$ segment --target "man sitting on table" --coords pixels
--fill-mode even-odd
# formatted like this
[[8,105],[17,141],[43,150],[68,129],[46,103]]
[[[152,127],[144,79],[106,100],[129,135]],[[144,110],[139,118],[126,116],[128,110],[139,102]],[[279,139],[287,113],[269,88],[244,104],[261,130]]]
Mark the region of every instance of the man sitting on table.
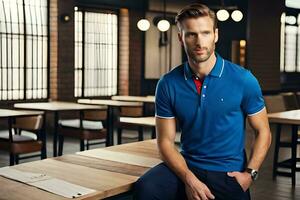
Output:
[[[156,89],[156,125],[158,137],[157,141],[161,157],[164,162],[151,169],[138,180],[135,186],[135,198],[143,200],[153,199],[168,200],[194,199],[198,200],[215,199],[233,200],[250,199],[249,188],[253,180],[257,178],[258,171],[265,157],[270,145],[271,137],[266,111],[259,83],[249,71],[224,59],[215,52],[215,44],[218,39],[217,19],[215,13],[206,6],[201,4],[193,4],[182,9],[176,17],[176,22],[179,29],[178,37],[186,52],[188,61],[175,68],[160,79]],[[256,132],[256,136],[249,162],[247,162],[245,151],[245,120],[247,116],[249,122]],[[182,152],[178,152],[174,144],[176,129],[175,119],[178,120],[182,132],[181,139]]]

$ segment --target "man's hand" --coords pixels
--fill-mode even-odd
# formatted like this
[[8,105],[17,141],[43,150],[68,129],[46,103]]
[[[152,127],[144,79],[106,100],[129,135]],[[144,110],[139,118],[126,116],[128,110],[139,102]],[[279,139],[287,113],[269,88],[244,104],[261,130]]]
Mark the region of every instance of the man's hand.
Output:
[[214,195],[210,192],[209,188],[203,183],[191,172],[189,173],[187,173],[186,177],[185,188],[188,199],[189,200],[204,200],[215,199]]
[[244,192],[249,188],[252,182],[251,175],[249,173],[245,172],[228,172],[227,175],[231,177],[235,177],[237,181],[240,185],[242,188]]

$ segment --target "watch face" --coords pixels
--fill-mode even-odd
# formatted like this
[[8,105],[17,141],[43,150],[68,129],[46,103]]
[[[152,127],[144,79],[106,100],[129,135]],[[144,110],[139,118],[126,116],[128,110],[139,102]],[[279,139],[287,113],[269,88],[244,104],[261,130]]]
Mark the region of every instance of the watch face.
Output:
[[246,172],[248,172],[251,176],[252,180],[256,180],[258,177],[258,171],[255,170],[250,168],[246,168]]
[[251,173],[251,177],[254,181],[255,180],[258,178],[258,172],[254,170],[252,170]]

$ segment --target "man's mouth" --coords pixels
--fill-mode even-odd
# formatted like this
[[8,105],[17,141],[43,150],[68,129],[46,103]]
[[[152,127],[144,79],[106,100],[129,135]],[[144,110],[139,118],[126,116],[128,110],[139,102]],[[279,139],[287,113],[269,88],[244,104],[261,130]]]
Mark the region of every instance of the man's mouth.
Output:
[[206,49],[204,48],[197,48],[193,51],[197,54],[202,54],[206,52]]

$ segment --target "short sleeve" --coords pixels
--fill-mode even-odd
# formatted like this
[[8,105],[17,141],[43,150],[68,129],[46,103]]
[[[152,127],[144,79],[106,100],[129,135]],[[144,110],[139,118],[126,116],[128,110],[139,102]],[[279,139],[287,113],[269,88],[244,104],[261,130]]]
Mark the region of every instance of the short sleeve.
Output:
[[156,88],[155,97],[155,113],[156,117],[165,118],[174,118],[175,116],[172,108],[171,99],[168,88],[167,81],[166,81],[163,76],[159,81]]
[[243,94],[242,107],[243,110],[248,116],[255,115],[255,114],[260,112],[265,106],[265,105],[262,93],[261,88],[257,80],[252,73],[248,71],[245,78]]

